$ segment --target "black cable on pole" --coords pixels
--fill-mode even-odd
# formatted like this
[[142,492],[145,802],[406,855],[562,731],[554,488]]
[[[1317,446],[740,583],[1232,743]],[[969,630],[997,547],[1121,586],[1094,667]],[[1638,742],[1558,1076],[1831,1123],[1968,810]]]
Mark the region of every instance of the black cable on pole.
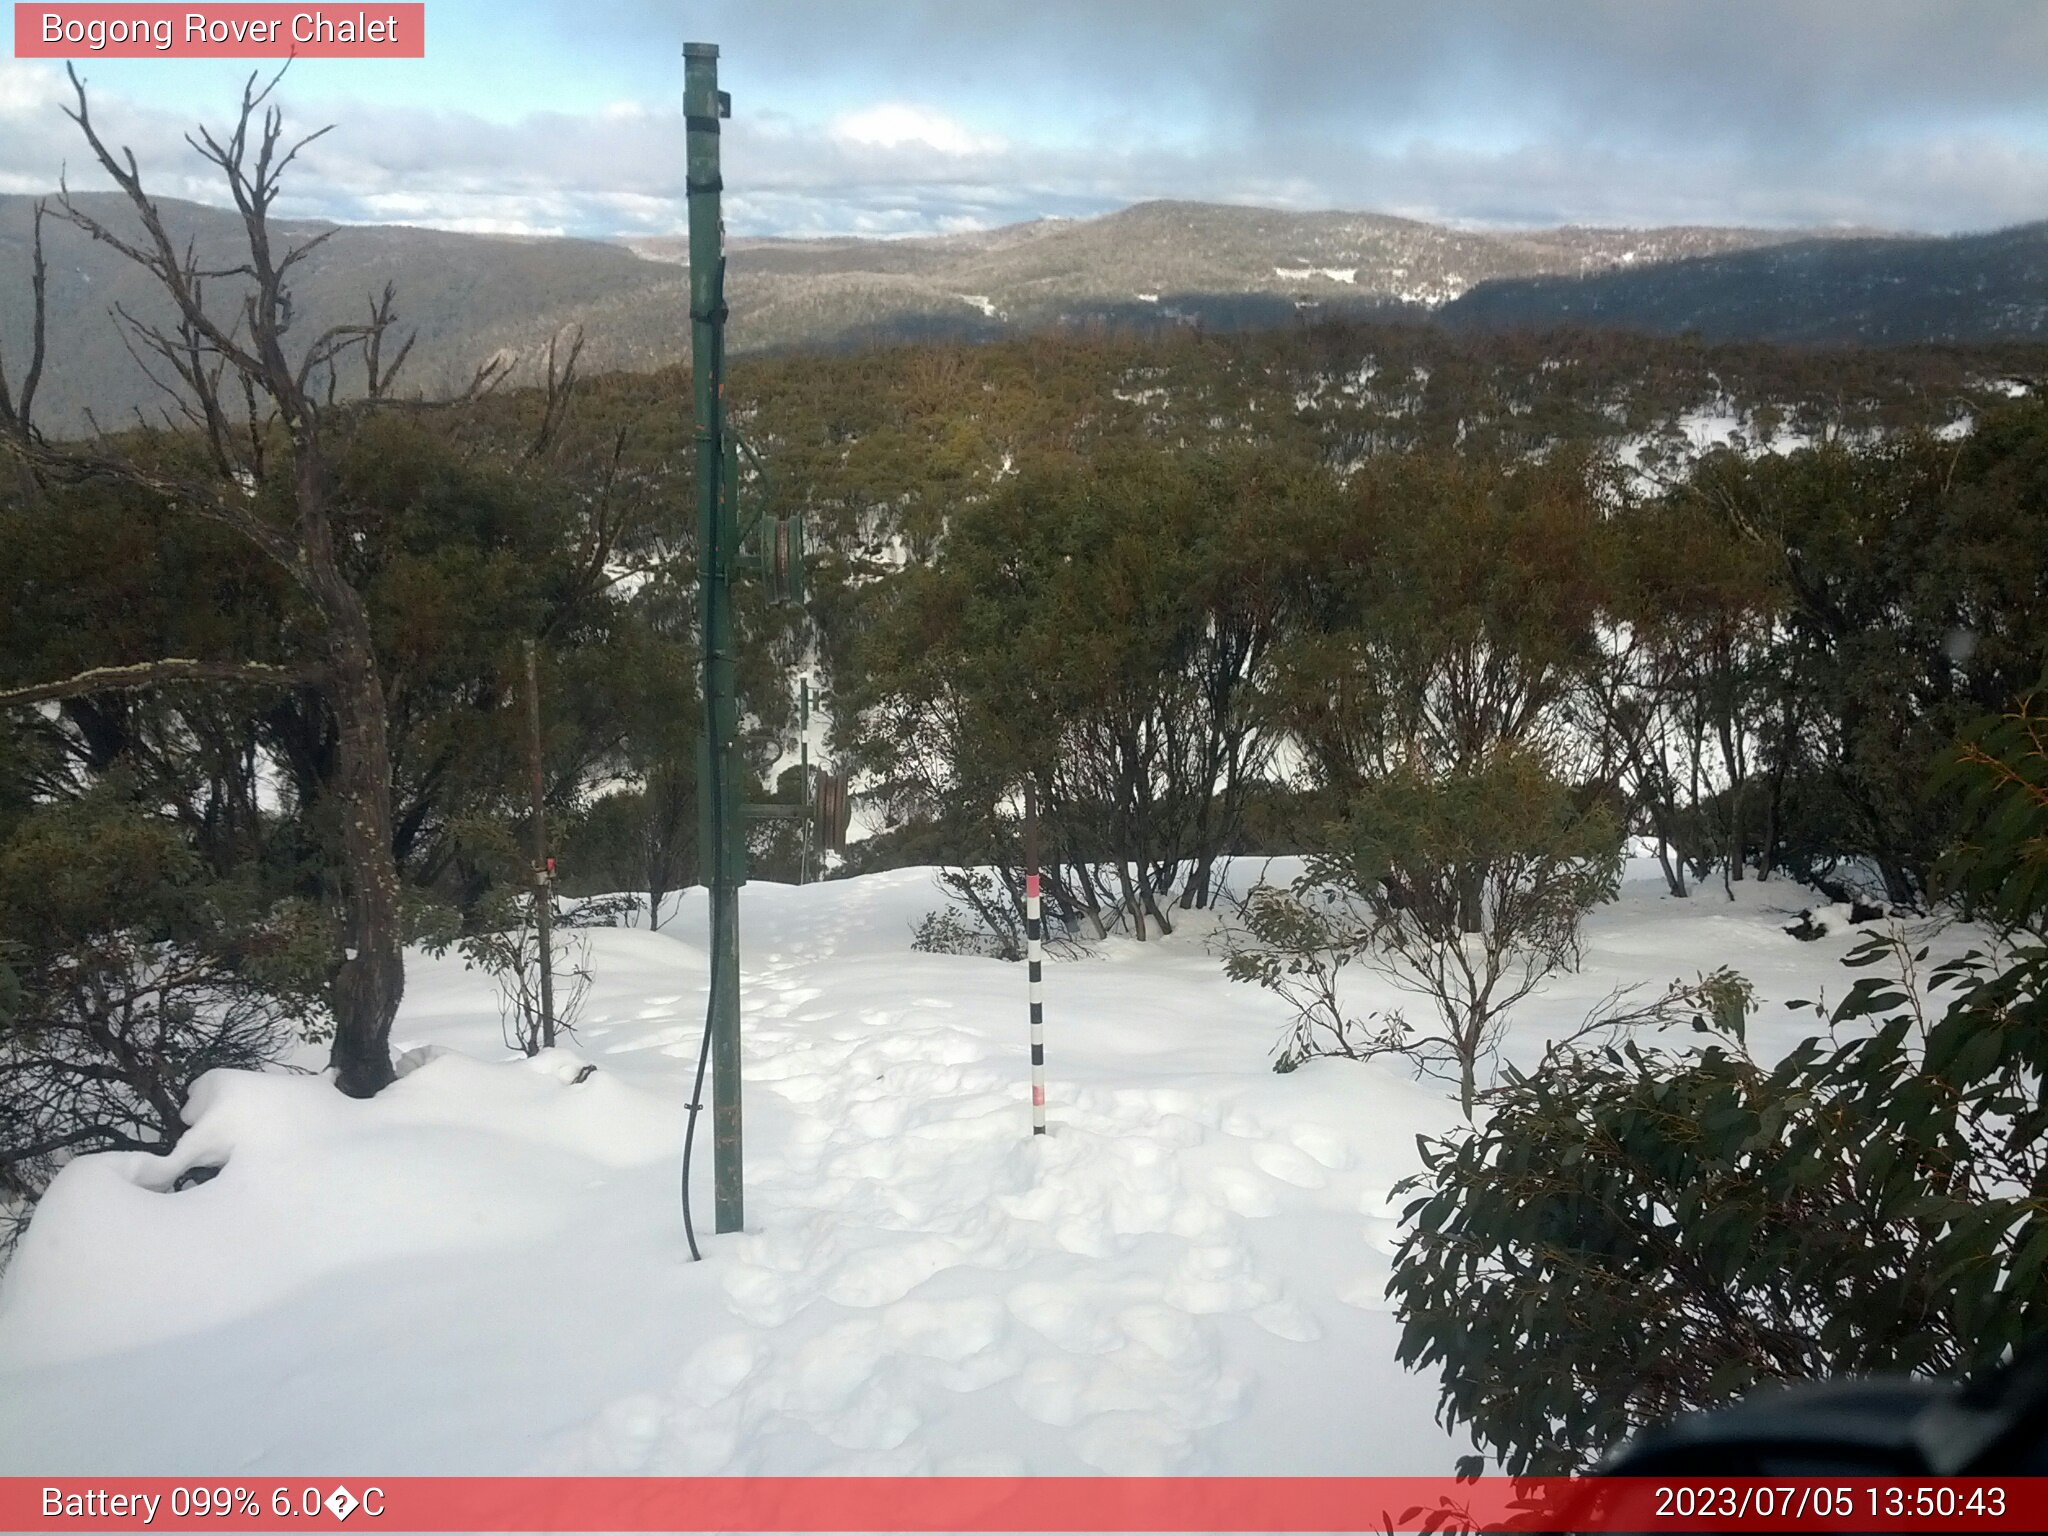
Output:
[[708,988],[706,1018],[691,1101],[687,1105],[688,1112],[681,1175],[681,1200],[686,1239],[693,1261],[701,1261],[702,1256],[695,1238],[690,1193],[690,1173],[695,1129],[701,1109],[701,1103],[710,1047],[715,1001]]
[[[705,1022],[686,1124],[681,1176],[681,1202],[686,1238],[693,1261],[701,1261],[702,1256],[695,1237],[691,1203],[690,1173],[695,1131],[701,1109],[719,993],[713,905],[716,900],[716,885],[723,875],[715,848],[702,851],[707,902],[707,1000]],[[703,690],[705,780],[700,786],[700,796],[708,795],[714,817],[724,798],[724,767],[716,744],[715,705],[708,685]],[[722,454],[713,453],[711,474],[718,476],[723,465]],[[716,580],[718,572],[719,551],[714,547],[710,554]]]
[[[719,994],[718,962],[712,906],[716,900],[716,886],[723,876],[714,847],[703,871],[707,896],[707,995],[706,1016],[687,1120],[681,1177],[681,1199],[686,1238],[693,1261],[701,1261],[702,1256],[695,1237],[691,1203],[690,1173],[695,1130],[701,1110]],[[715,705],[708,685],[703,700],[706,749],[704,755],[705,781],[700,787],[700,795],[708,794],[713,816],[724,802],[724,764],[720,761],[714,719]],[[712,474],[718,475],[723,457],[714,453]],[[716,580],[720,553],[714,548],[711,555]]]
[[[715,847],[699,851],[707,896],[707,949],[708,969],[706,1018],[687,1119],[681,1174],[681,1201],[686,1240],[694,1263],[703,1257],[695,1238],[691,1199],[690,1173],[695,1131],[700,1113],[719,993],[715,916],[716,886],[725,876]],[[708,655],[702,702],[704,733],[704,781],[699,786],[700,797],[708,795],[714,818],[724,803],[724,765],[717,747],[715,705],[708,681]],[[713,477],[714,505],[720,506],[729,489],[723,486],[723,444],[714,439],[707,472]],[[715,331],[710,361],[712,378],[722,388],[722,334]],[[723,554],[716,537],[708,554],[713,582],[725,577]],[[723,310],[724,262],[718,267],[719,310]],[[717,521],[722,531],[723,512]]]

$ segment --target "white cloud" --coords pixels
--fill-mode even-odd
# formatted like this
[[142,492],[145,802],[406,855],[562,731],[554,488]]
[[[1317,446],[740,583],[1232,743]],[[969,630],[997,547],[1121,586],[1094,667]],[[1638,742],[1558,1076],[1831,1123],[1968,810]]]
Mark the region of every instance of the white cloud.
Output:
[[[735,235],[916,234],[978,229],[1049,215],[1085,216],[1158,196],[1284,207],[1384,211],[1466,225],[1715,223],[1844,224],[1935,230],[1982,228],[2040,218],[2048,208],[2048,140],[1959,128],[1871,144],[1814,148],[1795,164],[1759,161],[1738,144],[1535,143],[1504,149],[1412,137],[1380,148],[1322,133],[1244,135],[1209,145],[1182,139],[1048,146],[1001,138],[907,97],[853,110],[820,126],[774,110],[745,113],[725,127],[726,216]],[[677,106],[615,103],[580,113],[538,113],[507,124],[456,110],[305,102],[287,97],[288,126],[338,125],[293,165],[286,186],[288,215],[524,234],[606,235],[679,231],[685,223],[683,127]],[[107,185],[59,108],[69,90],[60,72],[38,64],[0,64],[0,190],[48,190],[65,164],[77,190]],[[113,143],[135,145],[152,191],[219,203],[222,190],[181,141],[193,115],[130,102],[111,91],[94,91],[93,110]]]
[[59,104],[69,99],[69,88],[60,70],[53,66],[9,59],[0,61],[0,118],[20,118],[55,110]]
[[891,101],[838,116],[827,129],[832,137],[848,145],[886,149],[921,147],[956,157],[1000,152],[1005,146],[1000,138],[976,133],[948,115],[915,105]]

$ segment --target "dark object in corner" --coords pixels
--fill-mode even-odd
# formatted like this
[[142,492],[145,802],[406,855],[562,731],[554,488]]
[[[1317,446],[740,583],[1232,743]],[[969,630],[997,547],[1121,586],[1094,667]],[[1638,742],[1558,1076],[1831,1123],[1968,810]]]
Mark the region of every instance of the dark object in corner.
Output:
[[571,1085],[581,1084],[597,1070],[594,1064],[584,1064],[571,1081]]
[[183,1191],[205,1183],[216,1177],[224,1169],[225,1163],[212,1165],[200,1164],[189,1168],[179,1175],[171,1187],[174,1192]]
[[1611,1454],[1598,1470],[1605,1476],[1812,1476],[1945,1477],[1965,1475],[2048,1476],[2048,1336],[2017,1352],[2015,1359],[1967,1383],[1901,1375],[1787,1384],[1760,1389],[1748,1399],[1721,1410],[1690,1415],[1636,1437]]
[[[1749,1398],[1721,1410],[1694,1414],[1636,1436],[1606,1457],[1593,1477],[1874,1477],[2039,1476],[2048,1473],[2048,1336],[2018,1351],[2013,1361],[1966,1383],[1905,1376],[1801,1382],[1761,1388]],[[1613,1514],[1650,1516],[1648,1508],[1600,1511],[1597,1504],[1588,1516],[1587,1527],[1611,1532]],[[1600,1498],[1588,1482],[1588,1499]]]

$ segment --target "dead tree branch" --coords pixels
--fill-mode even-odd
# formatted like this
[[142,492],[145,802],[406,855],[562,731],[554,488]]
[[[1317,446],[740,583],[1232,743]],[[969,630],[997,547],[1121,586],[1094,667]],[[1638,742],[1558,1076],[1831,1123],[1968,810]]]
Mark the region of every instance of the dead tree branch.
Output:
[[9,392],[4,357],[0,357],[0,430],[26,443],[35,440],[32,410],[45,359],[47,270],[42,232],[47,203],[38,200],[33,216],[31,279],[33,306],[30,357],[17,397]]
[[552,447],[560,432],[574,391],[577,365],[586,338],[580,326],[574,328],[565,360],[557,357],[563,332],[551,334],[546,348],[543,410],[541,422],[525,453],[529,460],[541,457]]
[[309,664],[288,665],[181,658],[167,658],[146,662],[90,669],[68,678],[0,691],[0,706],[23,705],[117,691],[130,691],[166,684],[203,682],[291,687],[324,680],[325,668]]

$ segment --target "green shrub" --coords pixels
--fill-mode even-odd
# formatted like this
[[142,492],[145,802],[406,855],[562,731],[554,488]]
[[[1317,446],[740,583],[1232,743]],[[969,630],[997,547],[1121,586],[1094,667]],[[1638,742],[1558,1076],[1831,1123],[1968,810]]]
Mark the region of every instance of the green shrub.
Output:
[[[1227,974],[1274,990],[1297,1014],[1276,1064],[1283,1072],[1314,1055],[1403,1055],[1421,1072],[1455,1081],[1467,1117],[1514,1006],[1559,969],[1577,965],[1580,919],[1617,889],[1622,845],[1620,826],[1602,807],[1582,808],[1533,750],[1502,747],[1470,769],[1442,776],[1409,767],[1358,789],[1292,886],[1255,888],[1242,907],[1242,926],[1225,934]],[[1354,960],[1425,1003],[1429,1016],[1412,1022],[1400,1008],[1358,1019],[1339,997],[1342,973]]]

